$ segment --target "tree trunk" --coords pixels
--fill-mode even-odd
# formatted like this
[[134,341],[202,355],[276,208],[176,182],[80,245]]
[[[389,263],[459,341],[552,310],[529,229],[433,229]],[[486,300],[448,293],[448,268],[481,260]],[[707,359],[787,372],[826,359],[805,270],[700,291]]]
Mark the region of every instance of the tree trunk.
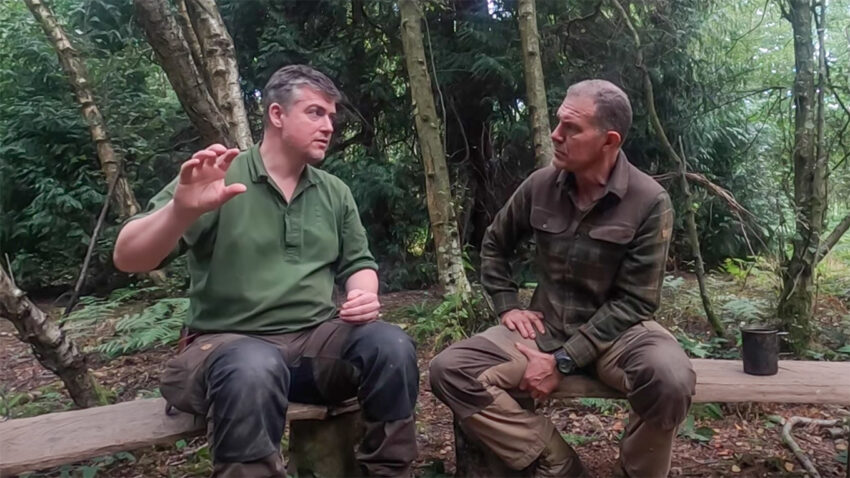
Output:
[[81,353],[60,327],[50,321],[44,313],[27,298],[25,292],[19,289],[9,275],[0,266],[0,317],[6,318],[14,324],[22,341],[29,343],[38,361],[61,379],[75,404],[82,409],[103,403],[96,381],[88,369],[85,355]]
[[455,214],[453,208],[449,177],[442,143],[440,137],[440,121],[437,116],[422,38],[421,24],[422,18],[420,7],[415,0],[400,0],[401,32],[406,64],[410,80],[410,89],[414,112],[415,120],[426,178],[426,190],[429,215],[435,242],[439,279],[446,293],[450,295],[458,295],[464,298],[470,297],[471,289],[465,274]]
[[172,14],[167,0],[134,0],[135,11],[137,20],[154,51],[158,62],[165,72],[184,110],[193,124],[199,131],[202,141],[206,144],[220,143],[232,147],[238,144],[230,132],[224,117],[215,102],[200,71],[196,67],[192,52],[176,20]]
[[554,154],[553,144],[551,139],[545,86],[540,54],[539,37],[536,16],[535,0],[518,0],[518,18],[522,49],[527,97],[527,105],[529,109],[535,155],[535,166],[539,168],[549,165]]
[[208,87],[217,106],[227,122],[228,128],[240,149],[247,149],[254,145],[248,121],[241,89],[234,45],[214,0],[186,0],[190,18],[201,49],[201,57]]
[[122,177],[123,161],[119,153],[115,151],[107,131],[105,122],[96,104],[85,65],[50,9],[40,0],[24,0],[27,6],[41,26],[58,55],[62,69],[68,77],[84,118],[89,126],[92,138],[95,143],[99,161],[107,184],[115,183],[114,202],[121,219],[127,218],[139,212],[139,205],[126,178]]
[[[817,144],[823,135],[817,131],[823,128],[822,108],[816,106],[822,95],[815,96],[814,73],[814,53],[812,23],[812,6],[810,0],[791,0],[787,17],[792,26],[794,37],[795,69],[794,93],[795,109],[795,144],[793,152],[794,178],[794,194],[796,226],[792,255],[783,268],[783,287],[777,309],[777,315],[783,326],[789,333],[789,341],[796,352],[801,352],[806,348],[812,337],[811,317],[813,309],[814,269],[820,246],[820,237],[824,228],[826,208],[826,173],[825,148]],[[824,72],[821,67],[821,84]]]
[[[175,2],[177,9],[177,20],[191,53],[196,69],[200,72],[205,72],[202,59],[203,58],[201,47],[189,15],[188,8],[186,4],[186,0],[176,0]],[[208,78],[205,78],[206,85],[210,83]]]

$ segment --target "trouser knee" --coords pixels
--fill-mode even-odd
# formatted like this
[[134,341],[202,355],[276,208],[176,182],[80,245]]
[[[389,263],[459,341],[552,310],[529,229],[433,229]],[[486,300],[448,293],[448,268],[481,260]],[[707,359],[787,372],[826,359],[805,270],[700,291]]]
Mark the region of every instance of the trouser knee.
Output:
[[207,375],[207,396],[210,407],[209,417],[212,421],[211,448],[215,460],[226,462],[244,462],[258,460],[278,451],[285,423],[289,370],[279,350],[274,346],[258,339],[244,338],[222,346],[211,355]]
[[641,343],[635,344],[635,351],[631,353],[623,365],[631,390],[628,397],[633,409],[647,422],[666,430],[674,429],[683,421],[687,414],[695,391],[696,376],[690,361],[676,341],[665,334],[650,333],[642,340],[637,341],[650,345],[640,348]]
[[412,415],[418,394],[419,374],[415,346],[412,340],[397,326],[382,322],[374,322],[357,328],[342,355],[360,371],[359,396],[366,420],[386,422],[404,419]]

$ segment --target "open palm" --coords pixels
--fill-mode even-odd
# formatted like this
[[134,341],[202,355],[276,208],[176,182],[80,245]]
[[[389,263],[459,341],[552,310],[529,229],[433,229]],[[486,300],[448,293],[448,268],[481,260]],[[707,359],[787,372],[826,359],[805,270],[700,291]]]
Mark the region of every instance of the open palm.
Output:
[[240,183],[225,185],[225,177],[228,169],[234,158],[239,154],[239,150],[234,148],[228,149],[219,144],[215,144],[205,149],[197,152],[181,166],[179,179],[174,196],[174,203],[176,208],[187,215],[198,216],[206,212],[216,209],[233,197],[245,191],[246,187]]

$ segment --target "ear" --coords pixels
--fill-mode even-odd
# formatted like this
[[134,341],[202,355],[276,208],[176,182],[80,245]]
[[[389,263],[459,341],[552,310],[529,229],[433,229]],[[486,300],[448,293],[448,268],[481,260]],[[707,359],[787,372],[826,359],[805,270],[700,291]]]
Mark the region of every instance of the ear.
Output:
[[603,144],[603,149],[612,149],[616,150],[620,148],[622,141],[622,137],[618,132],[611,130],[606,132],[605,142]]
[[268,108],[268,115],[270,124],[277,128],[282,128],[284,120],[283,118],[284,114],[284,111],[280,104],[276,103],[272,103]]

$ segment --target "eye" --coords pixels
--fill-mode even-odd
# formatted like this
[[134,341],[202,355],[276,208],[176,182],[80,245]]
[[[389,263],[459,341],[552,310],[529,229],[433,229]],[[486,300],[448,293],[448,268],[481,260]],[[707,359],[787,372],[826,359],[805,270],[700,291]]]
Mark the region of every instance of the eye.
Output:
[[324,116],[325,112],[322,108],[314,107],[307,110],[307,115],[312,119],[318,119]]

